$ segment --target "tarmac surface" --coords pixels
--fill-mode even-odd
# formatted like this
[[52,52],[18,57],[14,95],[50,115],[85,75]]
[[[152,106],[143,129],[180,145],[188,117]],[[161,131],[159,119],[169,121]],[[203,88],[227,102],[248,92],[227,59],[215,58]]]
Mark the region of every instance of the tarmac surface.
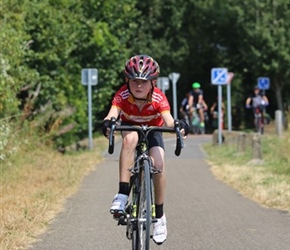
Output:
[[[166,166],[167,180],[166,199],[164,207],[167,219],[168,235],[167,241],[159,247],[151,241],[150,249],[169,250],[290,250],[290,217],[289,213],[271,209],[267,209],[241,195],[235,190],[215,178],[212,174],[206,160],[206,155],[201,148],[201,144],[211,142],[211,136],[207,135],[194,136],[190,135],[185,142],[185,147],[179,157],[174,156],[175,137],[171,135],[165,137],[166,153]],[[120,145],[116,144],[114,155],[105,154],[105,161],[98,165],[95,171],[86,176],[78,192],[67,200],[63,211],[55,219],[46,231],[30,249],[37,250],[98,250],[131,249],[131,243],[125,236],[126,227],[119,226],[109,213],[111,202],[118,188],[118,158]]]

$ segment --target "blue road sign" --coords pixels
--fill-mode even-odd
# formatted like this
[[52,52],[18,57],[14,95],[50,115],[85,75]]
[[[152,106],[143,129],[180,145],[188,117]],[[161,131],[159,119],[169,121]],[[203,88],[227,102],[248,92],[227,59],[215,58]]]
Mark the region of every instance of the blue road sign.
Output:
[[227,84],[228,75],[228,71],[227,68],[212,68],[211,71],[211,83],[214,85],[223,85]]
[[270,79],[267,77],[259,77],[258,80],[258,85],[259,89],[264,90],[268,90],[270,87]]

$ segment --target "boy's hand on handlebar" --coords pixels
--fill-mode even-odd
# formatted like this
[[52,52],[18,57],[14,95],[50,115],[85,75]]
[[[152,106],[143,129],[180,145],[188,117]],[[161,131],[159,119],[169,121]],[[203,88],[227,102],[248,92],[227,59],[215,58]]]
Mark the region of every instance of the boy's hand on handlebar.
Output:
[[189,125],[187,123],[184,119],[180,119],[182,120],[179,120],[179,124],[181,131],[180,131],[185,138],[188,134],[189,132]]
[[111,121],[108,119],[107,119],[103,121],[101,129],[103,134],[106,138],[108,138],[111,130]]

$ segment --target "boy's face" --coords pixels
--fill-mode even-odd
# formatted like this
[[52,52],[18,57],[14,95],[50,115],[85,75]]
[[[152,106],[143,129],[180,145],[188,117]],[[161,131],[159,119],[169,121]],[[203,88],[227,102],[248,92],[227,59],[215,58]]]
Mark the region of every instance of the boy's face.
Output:
[[[152,87],[151,82],[151,80],[134,79],[130,79],[129,81],[130,89],[133,95],[137,98],[143,98],[145,99],[151,91]],[[154,81],[153,79],[153,83],[154,85]]]

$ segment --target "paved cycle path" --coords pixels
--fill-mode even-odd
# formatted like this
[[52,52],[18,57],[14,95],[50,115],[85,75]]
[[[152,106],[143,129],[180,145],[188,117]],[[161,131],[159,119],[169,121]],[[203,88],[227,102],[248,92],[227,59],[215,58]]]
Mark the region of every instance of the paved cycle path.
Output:
[[[290,217],[289,213],[263,208],[258,204],[242,196],[230,187],[215,178],[210,171],[210,167],[205,161],[206,156],[199,145],[211,141],[211,136],[189,136],[180,157],[174,156],[175,138],[171,135],[165,137],[166,147],[167,191],[165,208],[168,224],[168,240],[161,246],[156,246],[152,240],[150,249],[187,250],[290,250]],[[130,242],[125,235],[125,227],[116,225],[109,212],[112,199],[118,189],[118,163],[119,145],[117,144],[113,155],[106,154],[106,160],[97,166],[96,170],[85,178],[78,192],[67,200],[64,210],[56,218],[46,231],[30,249],[37,250],[99,250],[130,249]]]

